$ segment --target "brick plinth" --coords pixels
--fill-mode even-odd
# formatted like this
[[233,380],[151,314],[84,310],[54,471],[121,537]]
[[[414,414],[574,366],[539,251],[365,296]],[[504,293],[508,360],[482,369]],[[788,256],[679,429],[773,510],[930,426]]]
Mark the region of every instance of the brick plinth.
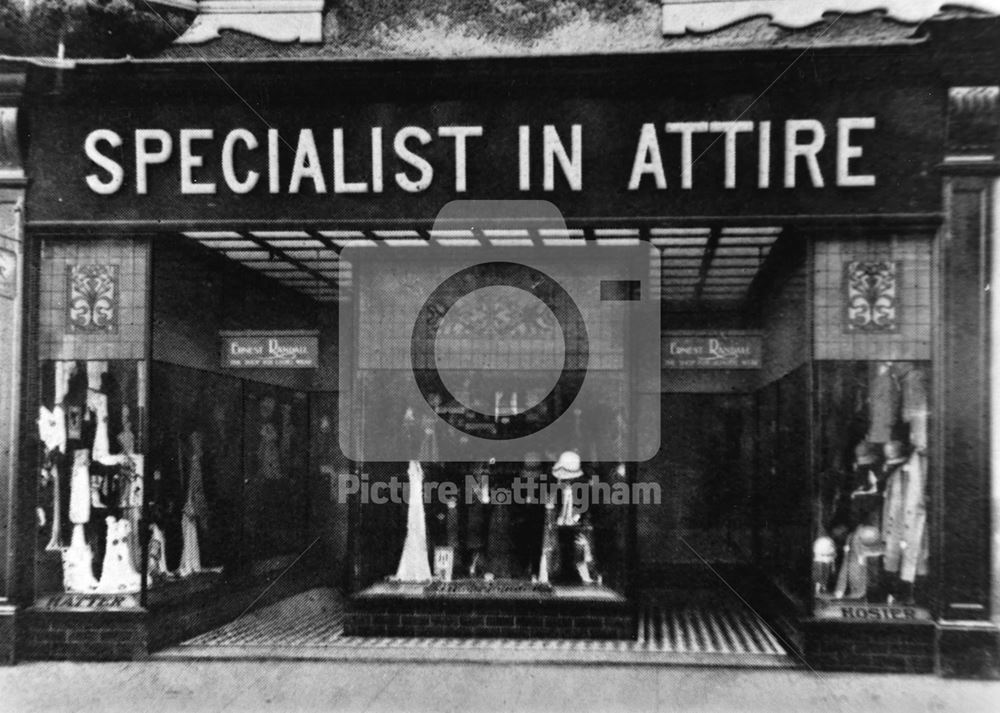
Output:
[[357,636],[397,636],[597,639],[631,639],[635,629],[635,614],[631,605],[623,598],[614,595],[596,596],[592,598],[551,596],[527,597],[482,596],[428,597],[394,595],[390,593],[366,590],[351,599],[345,618],[345,634]]
[[889,623],[847,622],[810,620],[802,623],[803,655],[809,666],[818,670],[870,672],[933,673],[934,667],[936,626],[931,622]]

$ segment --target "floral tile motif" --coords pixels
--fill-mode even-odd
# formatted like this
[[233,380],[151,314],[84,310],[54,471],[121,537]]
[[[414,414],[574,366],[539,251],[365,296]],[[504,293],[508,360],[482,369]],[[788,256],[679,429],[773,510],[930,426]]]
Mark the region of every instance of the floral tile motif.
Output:
[[70,264],[67,270],[67,330],[71,333],[116,333],[118,329],[119,295],[119,269],[117,265],[81,264]]
[[899,315],[900,309],[898,287],[899,281],[900,265],[899,261],[850,261],[844,265],[844,291],[845,317],[844,330],[848,333],[891,333],[899,331]]

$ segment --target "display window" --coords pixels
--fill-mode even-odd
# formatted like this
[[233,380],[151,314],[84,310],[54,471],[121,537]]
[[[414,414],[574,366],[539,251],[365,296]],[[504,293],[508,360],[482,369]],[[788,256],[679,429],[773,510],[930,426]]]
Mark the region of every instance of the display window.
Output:
[[147,463],[145,436],[147,372],[145,362],[128,360],[44,361],[40,369],[41,392],[38,419],[40,466],[36,521],[37,529],[36,582],[39,593],[65,592],[114,594],[139,592],[141,584],[141,533]]
[[[813,546],[813,584],[817,610],[822,613],[827,607],[855,603],[871,604],[892,608],[921,608],[930,606],[928,580],[931,564],[929,556],[929,483],[936,475],[929,470],[931,365],[928,361],[847,361],[843,362],[817,362],[815,367],[818,389],[818,454],[822,469],[815,510],[818,535]],[[866,615],[875,616],[878,608],[869,610]],[[883,618],[897,618],[890,611]]]

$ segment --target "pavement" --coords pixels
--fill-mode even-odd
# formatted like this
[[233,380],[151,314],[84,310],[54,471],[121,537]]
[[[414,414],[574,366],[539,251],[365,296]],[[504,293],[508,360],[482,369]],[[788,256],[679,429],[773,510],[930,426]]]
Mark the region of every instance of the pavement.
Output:
[[506,711],[587,713],[609,711],[714,711],[746,713],[810,713],[817,711],[843,713],[945,713],[1000,713],[1000,682],[946,680],[932,676],[817,673],[800,669],[730,669],[715,667],[658,667],[419,663],[351,663],[318,661],[151,661],[118,663],[31,662],[0,668],[0,712],[118,713],[224,712],[233,713],[320,711],[472,713],[479,711]]

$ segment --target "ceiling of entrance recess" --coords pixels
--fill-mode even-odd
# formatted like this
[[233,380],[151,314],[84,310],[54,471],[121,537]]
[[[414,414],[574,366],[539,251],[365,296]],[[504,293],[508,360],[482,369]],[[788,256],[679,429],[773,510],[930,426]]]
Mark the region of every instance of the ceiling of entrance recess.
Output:
[[780,227],[729,227],[552,229],[416,230],[206,231],[183,233],[201,245],[322,303],[350,299],[354,289],[349,266],[338,258],[343,247],[369,247],[375,250],[418,250],[433,244],[458,250],[474,249],[483,245],[519,247],[537,246],[587,250],[607,245],[633,244],[645,239],[657,248],[657,256],[650,260],[653,296],[662,299],[668,310],[738,309],[745,303],[755,279],[781,233]]

